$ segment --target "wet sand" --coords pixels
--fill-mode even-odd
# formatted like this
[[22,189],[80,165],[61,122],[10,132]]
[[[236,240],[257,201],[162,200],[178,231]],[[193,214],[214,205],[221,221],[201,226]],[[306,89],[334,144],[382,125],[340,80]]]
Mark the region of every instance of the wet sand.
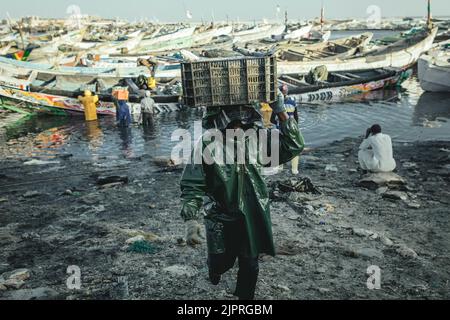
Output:
[[[6,159],[5,155],[16,145],[1,146],[0,178],[0,275],[23,267],[29,271],[29,278],[14,287],[10,286],[0,290],[1,299],[26,298],[49,299],[234,299],[231,294],[235,284],[236,269],[224,276],[222,282],[216,287],[207,282],[206,244],[192,248],[183,243],[184,225],[180,216],[179,181],[182,171],[178,168],[157,167],[149,154],[134,158],[108,157],[83,161],[74,160],[70,154],[56,154],[51,163],[27,162],[32,159]],[[323,194],[272,192],[272,215],[274,235],[278,253],[276,257],[261,256],[260,275],[256,295],[258,299],[450,299],[450,224],[449,213],[450,142],[394,143],[394,150],[398,165],[396,172],[406,180],[406,185],[396,187],[398,197],[382,195],[385,189],[371,190],[358,185],[362,173],[356,170],[359,139],[345,139],[313,150],[302,156],[300,177],[308,177]],[[150,253],[128,252],[126,241],[136,235],[143,235],[154,250]],[[81,271],[81,290],[68,290],[66,281],[70,275],[66,273],[67,266],[78,265]],[[367,268],[373,264],[381,268],[381,290],[367,289]],[[98,178],[104,176],[125,176],[129,183],[98,186]],[[272,191],[278,180],[294,179],[286,164],[282,173],[267,179]],[[27,144],[27,136],[16,144]]]

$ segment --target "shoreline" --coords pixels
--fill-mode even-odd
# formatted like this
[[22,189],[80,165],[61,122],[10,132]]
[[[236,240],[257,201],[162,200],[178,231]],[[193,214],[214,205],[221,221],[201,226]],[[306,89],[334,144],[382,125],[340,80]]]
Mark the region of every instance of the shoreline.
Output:
[[3,105],[0,104],[0,108],[3,112],[0,113],[0,143],[4,143],[7,139],[6,134],[6,128],[23,119],[29,114],[25,113],[19,113],[6,110],[3,110]]
[[[226,274],[217,288],[207,282],[206,243],[196,248],[188,247],[180,238],[184,237],[184,225],[180,216],[179,181],[182,169],[175,167],[167,167],[163,160],[157,161],[145,155],[131,159],[104,159],[97,161],[77,161],[69,155],[59,155],[47,162],[28,162],[8,159],[0,161],[0,209],[0,276],[25,267],[29,277],[14,286],[0,287],[0,299],[30,298],[47,299],[208,299],[231,299],[235,283],[236,269]],[[361,139],[349,138],[310,150],[301,156],[300,175],[295,179],[285,164],[283,173],[266,179],[273,197],[271,202],[274,237],[278,255],[274,258],[266,256],[261,257],[260,275],[255,298],[264,300],[281,299],[297,300],[326,299],[450,299],[450,258],[449,219],[450,141],[403,143],[394,142],[394,156],[398,163],[396,173],[405,179],[406,184],[385,189],[370,190],[359,185],[361,174],[357,169],[357,149]],[[301,177],[309,177],[322,194],[317,195],[301,192],[281,192],[275,188],[281,180],[297,180]],[[81,290],[69,290],[66,285],[67,266],[78,265],[81,271]],[[381,290],[367,289],[367,268],[373,264],[381,268]],[[145,239],[151,249],[146,253],[129,252],[126,241],[137,236]],[[117,176],[104,186],[99,184],[100,178]]]

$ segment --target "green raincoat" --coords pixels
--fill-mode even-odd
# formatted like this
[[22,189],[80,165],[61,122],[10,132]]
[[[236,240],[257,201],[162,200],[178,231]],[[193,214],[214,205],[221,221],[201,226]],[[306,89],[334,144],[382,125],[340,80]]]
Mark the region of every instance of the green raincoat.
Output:
[[[208,200],[205,209],[206,215],[204,220],[206,228],[209,254],[220,254],[225,252],[223,222],[236,220],[244,216],[249,242],[249,255],[255,257],[262,253],[274,256],[275,252],[273,240],[268,190],[261,174],[262,167],[259,162],[252,164],[208,164],[194,164],[192,160],[186,167],[182,176],[181,185],[182,210],[181,214],[185,221],[198,219],[206,196]],[[297,123],[293,118],[281,124],[279,139],[279,158],[280,164],[286,163],[301,153],[304,148],[304,141]],[[206,148],[208,143],[203,142],[202,149]],[[268,150],[270,150],[270,139],[268,139]],[[258,131],[268,129],[254,128]]]

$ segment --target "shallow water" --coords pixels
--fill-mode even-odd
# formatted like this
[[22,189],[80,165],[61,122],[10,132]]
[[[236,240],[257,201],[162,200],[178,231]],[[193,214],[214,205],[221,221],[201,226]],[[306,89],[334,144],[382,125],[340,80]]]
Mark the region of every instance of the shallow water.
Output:
[[[415,77],[404,82],[402,90],[382,90],[350,97],[344,102],[317,106],[309,105],[300,105],[300,126],[309,147],[315,147],[348,137],[362,137],[368,127],[375,123],[380,123],[385,133],[391,135],[394,141],[450,140],[450,94],[423,93]],[[32,117],[7,130],[8,137],[17,137],[30,132],[40,132],[31,146],[24,146],[23,151],[18,153],[18,157],[32,157],[47,158],[57,154],[71,154],[77,159],[113,159],[134,157],[144,155],[169,157],[172,149],[178,142],[170,142],[174,130],[179,128],[188,129],[192,134],[194,122],[201,119],[202,113],[197,111],[188,111],[160,115],[156,117],[154,127],[145,130],[136,124],[129,129],[117,129],[113,117],[102,118],[97,122],[86,123],[80,118],[45,116]]]
[[367,128],[376,123],[381,125],[384,132],[392,136],[393,140],[402,141],[445,140],[450,139],[450,94],[424,93],[415,76],[404,83],[401,90],[380,90],[361,95],[350,97],[347,101],[337,104],[314,107],[302,107],[301,127],[305,136],[312,146],[322,145],[335,140],[340,140],[347,137],[356,137],[364,135]]
[[[405,82],[400,90],[381,90],[350,97],[345,102],[320,105],[300,105],[301,128],[309,147],[315,147],[348,137],[362,137],[368,127],[375,123],[379,123],[383,127],[383,131],[391,135],[394,141],[439,140],[450,140],[450,94],[424,93],[415,76]],[[20,122],[8,129],[7,136],[16,137],[32,132],[40,133],[32,144],[24,145],[22,150],[20,145],[13,148],[19,152],[13,156],[46,158],[63,153],[71,154],[78,159],[111,159],[123,156],[127,158],[146,154],[153,156],[170,156],[172,149],[177,143],[169,141],[173,131],[179,128],[189,129],[192,134],[194,121],[201,119],[202,112],[189,111],[160,115],[156,118],[154,127],[146,130],[139,126],[134,126],[128,130],[119,130],[115,125],[113,118],[101,118],[98,122],[86,123],[79,118],[48,116],[31,117]],[[361,31],[332,32],[332,39],[362,33]],[[392,36],[399,32],[390,31],[374,31],[374,39]]]

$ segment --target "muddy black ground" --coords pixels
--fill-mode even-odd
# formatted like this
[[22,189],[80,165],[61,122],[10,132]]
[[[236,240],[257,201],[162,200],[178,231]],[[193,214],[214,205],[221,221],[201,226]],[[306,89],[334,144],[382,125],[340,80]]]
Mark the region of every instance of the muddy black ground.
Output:
[[[184,245],[184,224],[180,216],[179,184],[181,169],[154,165],[154,159],[145,155],[134,158],[107,157],[82,162],[67,154],[56,154],[50,163],[28,162],[33,159],[15,159],[5,157],[15,145],[9,145],[2,148],[3,159],[0,163],[0,274],[22,268],[30,270],[30,278],[21,286],[0,291],[2,299],[27,298],[26,289],[36,289],[32,298],[89,299],[231,299],[235,283],[236,269],[226,275],[217,287],[207,282],[206,244],[194,248]],[[402,197],[386,196],[386,188],[371,190],[358,185],[362,174],[358,169],[357,152],[360,139],[347,139],[307,152],[302,156],[300,177],[291,176],[288,164],[282,173],[266,178],[272,192],[272,220],[278,255],[274,257],[261,256],[260,276],[256,294],[257,299],[450,299],[450,211],[450,142],[395,143],[394,152],[398,165],[396,173],[405,179],[407,184],[393,187]],[[298,192],[281,192],[276,189],[277,181],[296,181],[301,177],[307,177],[321,191],[320,195]],[[142,234],[154,250],[150,253],[129,252],[126,240]],[[67,268],[72,265],[80,266],[81,274],[81,290],[70,290],[67,286]],[[381,269],[381,290],[367,289],[367,268],[373,264]],[[102,186],[97,183],[99,177],[126,176],[129,182]]]

